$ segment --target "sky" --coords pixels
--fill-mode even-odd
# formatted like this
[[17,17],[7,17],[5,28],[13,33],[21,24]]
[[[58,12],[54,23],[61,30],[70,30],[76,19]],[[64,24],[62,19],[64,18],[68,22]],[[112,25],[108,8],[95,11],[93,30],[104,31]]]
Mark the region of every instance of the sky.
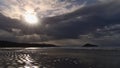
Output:
[[[120,10],[119,8],[120,4],[120,0],[0,0],[0,40],[9,41],[19,42],[34,43],[42,43],[59,45],[64,46],[79,46],[83,45],[87,43],[94,44],[102,46],[120,46]],[[38,23],[35,25],[31,24],[33,25],[28,24],[24,19],[24,16],[26,12],[30,12],[28,11],[35,13],[35,14],[38,19]]]

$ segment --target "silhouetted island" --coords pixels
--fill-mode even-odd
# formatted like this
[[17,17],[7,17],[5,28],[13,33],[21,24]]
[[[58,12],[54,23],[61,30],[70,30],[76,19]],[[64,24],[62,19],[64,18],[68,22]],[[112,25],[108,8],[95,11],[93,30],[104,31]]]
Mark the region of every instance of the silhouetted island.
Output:
[[51,44],[38,44],[26,43],[20,43],[12,42],[4,41],[0,41],[0,47],[58,47],[58,46]]
[[98,45],[88,44],[86,44],[81,47],[98,47]]

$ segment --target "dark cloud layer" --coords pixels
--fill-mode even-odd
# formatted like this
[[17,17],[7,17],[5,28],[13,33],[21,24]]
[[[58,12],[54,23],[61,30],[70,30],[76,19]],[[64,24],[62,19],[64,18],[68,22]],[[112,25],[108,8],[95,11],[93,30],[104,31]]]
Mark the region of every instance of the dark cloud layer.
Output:
[[[119,45],[120,37],[120,27],[119,29],[120,21],[120,8],[119,10],[120,3],[118,2],[111,2],[109,3],[105,3],[97,4],[89,6],[86,6],[75,11],[67,14],[65,14],[58,16],[45,18],[42,20],[42,24],[35,27],[31,27],[18,20],[12,19],[9,18],[4,16],[5,15],[0,14],[0,29],[1,31],[0,36],[1,40],[4,40],[6,38],[8,41],[8,38],[10,38],[14,41],[18,41],[21,40],[25,41],[26,38],[28,42],[39,42],[43,41],[60,40],[71,39],[76,40],[77,38],[77,42],[79,38],[79,40],[83,40],[83,35],[87,35],[88,37],[92,37],[91,39],[87,38],[86,41],[89,41],[93,43],[96,43],[104,45],[108,45],[109,41],[111,45],[115,44],[116,42],[116,45]],[[4,32],[12,35],[9,36],[8,34],[7,38],[6,35],[2,35],[3,31]],[[33,39],[34,37],[38,39]],[[75,42],[74,40],[73,44]],[[117,39],[116,37],[117,35]],[[112,42],[113,44],[111,44]],[[90,34],[92,35],[89,35]],[[68,44],[68,41],[67,42]]]
[[[115,10],[115,8],[117,9],[119,8],[116,8],[116,3],[109,3],[107,4],[103,4],[97,5],[86,7],[85,7],[76,11],[75,12],[63,15],[52,18],[51,18],[46,21],[45,22],[51,26],[49,27],[48,28],[48,32],[47,30],[48,34],[47,32],[48,35],[51,34],[54,36],[62,38],[78,38],[79,35],[84,34],[90,33],[96,31],[96,29],[105,27],[106,26],[114,25],[115,24],[119,24],[120,20],[119,17],[120,19],[120,15],[119,10]],[[117,6],[119,6],[118,4]],[[112,7],[114,8],[111,8]],[[114,13],[115,12],[117,13]]]

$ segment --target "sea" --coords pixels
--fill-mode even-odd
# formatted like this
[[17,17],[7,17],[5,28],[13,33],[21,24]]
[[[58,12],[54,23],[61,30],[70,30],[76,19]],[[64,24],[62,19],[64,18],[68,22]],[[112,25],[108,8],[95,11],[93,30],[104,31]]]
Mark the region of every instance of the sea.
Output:
[[30,47],[32,48],[0,48],[0,68],[120,68],[120,48],[106,47],[48,47],[40,48],[36,48]]

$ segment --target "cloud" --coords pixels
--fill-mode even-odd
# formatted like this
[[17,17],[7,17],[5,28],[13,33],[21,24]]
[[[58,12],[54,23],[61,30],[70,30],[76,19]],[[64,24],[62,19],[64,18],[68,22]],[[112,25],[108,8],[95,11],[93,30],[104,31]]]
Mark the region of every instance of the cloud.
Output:
[[[107,25],[119,24],[120,19],[119,21],[120,14],[119,16],[119,10],[112,10],[115,8],[111,8],[109,7],[114,7],[114,4],[116,9],[117,9],[116,7],[116,3],[113,3],[113,5],[109,4],[103,4],[91,6],[90,7],[86,7],[82,9],[75,11],[75,12],[64,15],[58,16],[53,18],[49,18],[44,21],[45,22],[50,26],[48,27],[47,28],[48,35],[49,33],[52,34],[52,35],[57,37],[60,38],[76,38],[81,34],[85,34],[90,32],[94,32],[96,29],[101,28],[102,28]],[[111,10],[111,12],[108,11]],[[48,22],[49,21],[51,22]]]
[[22,33],[21,29],[17,29],[13,28],[10,30],[15,34],[17,35]]
[[[50,2],[56,5],[58,5],[55,7],[54,8],[58,11],[56,11],[52,8],[48,8],[53,11],[54,11],[53,14],[58,13],[56,12],[60,13],[62,12],[62,14],[56,16],[56,15],[51,17],[51,16],[46,17],[42,19],[41,25],[40,25],[33,27],[26,25],[21,21],[16,19],[12,19],[3,15],[5,13],[0,14],[0,29],[2,30],[1,33],[5,33],[5,35],[8,34],[8,37],[6,37],[16,41],[17,38],[17,41],[34,42],[41,42],[57,44],[62,45],[81,45],[86,43],[90,43],[107,46],[111,44],[111,45],[115,44],[118,45],[120,40],[119,38],[120,38],[119,34],[120,34],[119,28],[120,24],[120,11],[119,9],[120,3],[115,1],[114,2],[104,3],[99,3],[95,2],[94,6],[93,4],[88,6],[85,2],[80,3],[83,5],[83,3],[85,4],[85,6],[79,9],[73,11],[67,12],[64,13],[63,11],[69,11],[68,7],[66,8],[65,7],[67,7],[63,4],[66,3],[70,5],[72,5],[71,10],[73,6],[73,3],[66,1],[60,1],[60,4],[56,3],[59,1],[57,0]],[[49,3],[49,1],[47,0],[45,0],[45,3]],[[33,6],[32,3],[35,3],[31,1],[30,0],[31,6]],[[4,39],[5,36],[2,34],[1,35],[3,38],[1,39]],[[48,9],[47,9],[43,8],[46,13]],[[43,10],[36,9],[36,11],[43,11]],[[65,9],[68,9],[67,10],[63,10]],[[57,10],[57,7],[59,8]],[[42,2],[44,3],[43,0]],[[75,4],[74,7],[76,6]],[[12,0],[14,1],[16,0]],[[25,3],[27,3],[26,1]],[[62,10],[60,10],[61,8]],[[110,44],[109,43],[110,41]]]
[[111,34],[111,36],[109,33],[105,33],[109,35],[105,35],[100,37],[94,37],[90,39],[87,40],[95,44],[97,44],[101,46],[110,46],[114,47],[115,46],[119,46],[120,44],[119,40],[120,42],[120,33]]
[[99,1],[104,3],[115,2],[120,2],[120,0],[99,0]]
[[0,29],[0,40],[9,41],[16,41],[14,40],[18,41],[17,40],[14,35],[14,34],[11,33],[7,31],[3,30]]
[[[30,1],[26,0],[27,1],[23,0],[9,0],[11,1],[7,0],[1,0],[0,3],[0,7],[1,11],[0,12],[6,16],[10,17],[14,19],[21,19],[21,16],[27,11],[35,11],[40,17],[44,17],[53,16],[59,15],[71,12],[79,8],[84,6],[85,5],[85,1],[81,2],[81,0],[77,0],[79,1],[75,0],[74,1],[72,0],[28,0]],[[80,3],[77,3],[78,2]]]
[[19,42],[32,42],[34,39],[34,41],[42,39],[40,37],[40,35],[34,34],[31,35],[26,35],[16,36],[18,40],[19,38]]
[[[120,44],[119,41],[119,26],[120,22],[119,17],[120,19],[120,13],[119,6],[120,6],[118,2],[111,2],[107,3],[103,3],[91,6],[88,6],[71,13],[59,16],[53,17],[54,18],[49,18],[44,21],[45,22],[50,26],[47,27],[47,31],[46,31],[48,35],[52,35],[53,36],[57,39],[73,39],[75,40],[77,39],[82,40],[86,40],[85,42],[89,41],[87,42],[91,43],[90,42],[95,44],[104,45],[108,45],[106,44],[110,45],[111,44],[112,45],[116,43],[116,45]],[[80,37],[79,39],[79,36],[86,37],[82,35],[89,35],[90,33],[90,36],[86,36],[89,38],[84,38],[84,39]],[[97,29],[99,31],[101,28],[103,31],[99,33],[98,31],[97,33]],[[106,27],[110,27],[108,28],[106,30]],[[49,22],[47,21],[51,21],[51,23]],[[60,41],[64,42],[62,40]],[[110,44],[107,44],[109,43],[110,41]],[[110,33],[115,33],[113,34]],[[116,36],[118,37],[115,37]],[[100,40],[101,39],[103,40]]]
[[55,40],[43,42],[44,43],[50,44],[54,44],[60,46],[67,46],[67,47],[71,46],[78,47],[83,45],[87,43],[88,42],[83,41],[85,40],[77,39],[63,39],[61,40]]

